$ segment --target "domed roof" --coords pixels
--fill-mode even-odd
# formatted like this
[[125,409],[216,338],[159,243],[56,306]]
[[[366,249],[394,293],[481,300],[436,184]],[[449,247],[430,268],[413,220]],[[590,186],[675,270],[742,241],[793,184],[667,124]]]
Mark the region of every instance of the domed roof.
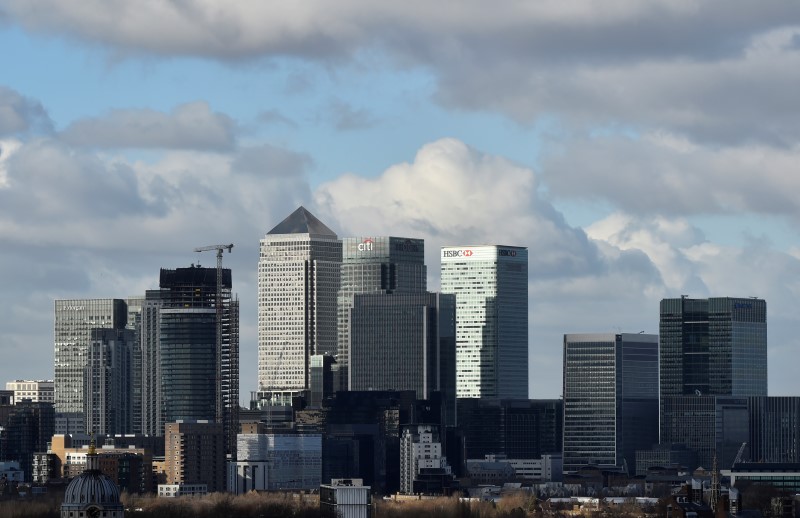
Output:
[[63,507],[78,507],[82,508],[92,504],[96,504],[105,508],[117,507],[120,506],[120,493],[116,484],[109,478],[98,470],[88,470],[83,473],[72,480],[67,486],[63,502]]

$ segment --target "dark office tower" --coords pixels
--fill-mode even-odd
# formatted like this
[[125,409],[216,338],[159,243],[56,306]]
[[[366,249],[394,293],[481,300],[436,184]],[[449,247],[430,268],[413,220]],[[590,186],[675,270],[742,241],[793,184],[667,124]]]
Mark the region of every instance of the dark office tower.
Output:
[[429,399],[433,392],[441,392],[446,411],[446,424],[455,425],[455,296],[424,292],[419,294],[383,294],[355,295],[350,313],[350,357],[349,390],[414,390],[418,399]]
[[[239,302],[231,296],[231,271],[224,268],[222,272],[221,305],[222,347],[220,352],[216,350],[217,324],[217,269],[192,266],[187,268],[161,269],[160,290],[147,292],[142,312],[143,376],[145,398],[143,402],[145,432],[164,435],[164,424],[181,420],[201,420],[216,421],[223,424],[230,453],[235,452],[235,439],[238,423],[238,324]],[[158,384],[155,390],[145,385],[152,380]],[[154,406],[146,397],[155,397]],[[219,372],[222,379],[216,380]]]
[[0,461],[15,461],[19,462],[26,481],[32,481],[32,462],[34,453],[46,451],[54,432],[54,413],[53,404],[48,402],[33,402],[24,400],[9,408],[0,408],[0,413],[8,416],[0,423]]
[[472,398],[459,398],[457,402],[458,414],[458,425],[463,431],[467,459],[483,459],[486,455],[495,454],[505,455],[508,459],[539,459],[542,455],[562,452],[563,400],[496,400]]
[[337,364],[341,390],[348,390],[348,372],[350,352],[350,335],[351,331],[350,310],[353,306],[354,296],[358,294],[391,294],[426,293],[427,274],[424,262],[424,240],[382,236],[380,237],[351,237],[342,239],[341,285],[338,294],[338,325],[337,329],[338,345]]
[[767,332],[766,303],[763,299],[726,297],[703,299],[692,299],[685,297],[662,300],[660,306],[660,396],[699,395],[767,396]]
[[563,446],[563,472],[575,471],[583,466],[592,465],[603,467],[625,467],[630,474],[635,471],[635,451],[650,448],[658,439],[658,336],[644,334],[566,334],[564,339],[563,382],[564,411]]
[[750,432],[748,441],[749,457],[741,460],[746,461],[772,463],[800,463],[800,397],[747,397],[748,404]]
[[270,231],[260,242],[260,256],[258,266],[258,380],[261,397],[275,404],[291,404],[292,397],[310,390],[310,357],[316,354],[336,355],[337,345],[336,322],[336,299],[339,289],[342,246],[335,233],[304,208],[300,207]]
[[87,433],[95,435],[109,435],[130,433],[132,416],[132,399],[131,395],[133,350],[135,341],[135,333],[128,329],[101,329],[92,329],[89,343],[87,364],[84,370],[84,411]]
[[672,396],[661,399],[661,428],[660,439],[662,444],[672,443],[684,445],[696,453],[697,467],[710,468],[716,456],[719,469],[729,469],[743,443],[747,442],[749,426],[748,419],[747,398],[724,396]]

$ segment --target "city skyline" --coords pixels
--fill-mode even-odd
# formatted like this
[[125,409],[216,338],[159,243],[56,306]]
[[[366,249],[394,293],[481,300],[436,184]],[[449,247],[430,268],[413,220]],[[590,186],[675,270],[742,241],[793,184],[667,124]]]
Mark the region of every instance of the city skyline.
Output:
[[258,240],[293,209],[303,204],[339,236],[394,235],[425,239],[428,290],[440,291],[438,252],[442,246],[504,243],[529,247],[529,395],[538,398],[559,397],[563,332],[658,332],[658,304],[662,298],[759,297],[769,302],[769,395],[797,394],[791,361],[800,347],[795,306],[800,276],[799,120],[795,90],[800,74],[800,5],[774,0],[759,4],[713,1],[691,6],[671,1],[647,3],[619,0],[609,9],[547,1],[492,10],[479,3],[459,4],[458,16],[437,4],[377,4],[353,0],[334,13],[321,3],[295,8],[230,1],[222,12],[203,1],[141,5],[126,1],[75,6],[49,0],[0,0],[0,46],[9,50],[0,80],[0,354],[3,380],[53,378],[53,300],[135,297],[157,287],[160,264],[214,263],[191,250],[213,243],[236,243],[225,259],[241,302],[242,395],[256,387],[257,311]]

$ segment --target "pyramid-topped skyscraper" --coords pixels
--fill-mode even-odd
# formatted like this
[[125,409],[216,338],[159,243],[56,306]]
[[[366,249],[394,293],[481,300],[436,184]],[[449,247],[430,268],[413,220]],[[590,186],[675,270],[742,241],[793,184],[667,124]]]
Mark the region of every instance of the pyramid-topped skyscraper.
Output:
[[317,354],[336,354],[337,342],[337,293],[339,289],[342,244],[335,233],[305,208],[301,206],[267,233],[261,241],[258,275],[258,335],[259,353],[258,372],[259,392],[273,403],[290,403],[292,397],[310,388],[310,356]]

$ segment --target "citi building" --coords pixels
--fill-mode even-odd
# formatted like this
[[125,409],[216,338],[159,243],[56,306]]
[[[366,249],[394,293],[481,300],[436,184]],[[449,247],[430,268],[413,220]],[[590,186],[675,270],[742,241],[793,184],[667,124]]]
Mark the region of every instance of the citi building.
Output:
[[456,295],[456,392],[458,398],[497,398],[526,399],[528,395],[528,249],[523,247],[491,245],[476,246],[454,246],[441,248],[441,293]]

